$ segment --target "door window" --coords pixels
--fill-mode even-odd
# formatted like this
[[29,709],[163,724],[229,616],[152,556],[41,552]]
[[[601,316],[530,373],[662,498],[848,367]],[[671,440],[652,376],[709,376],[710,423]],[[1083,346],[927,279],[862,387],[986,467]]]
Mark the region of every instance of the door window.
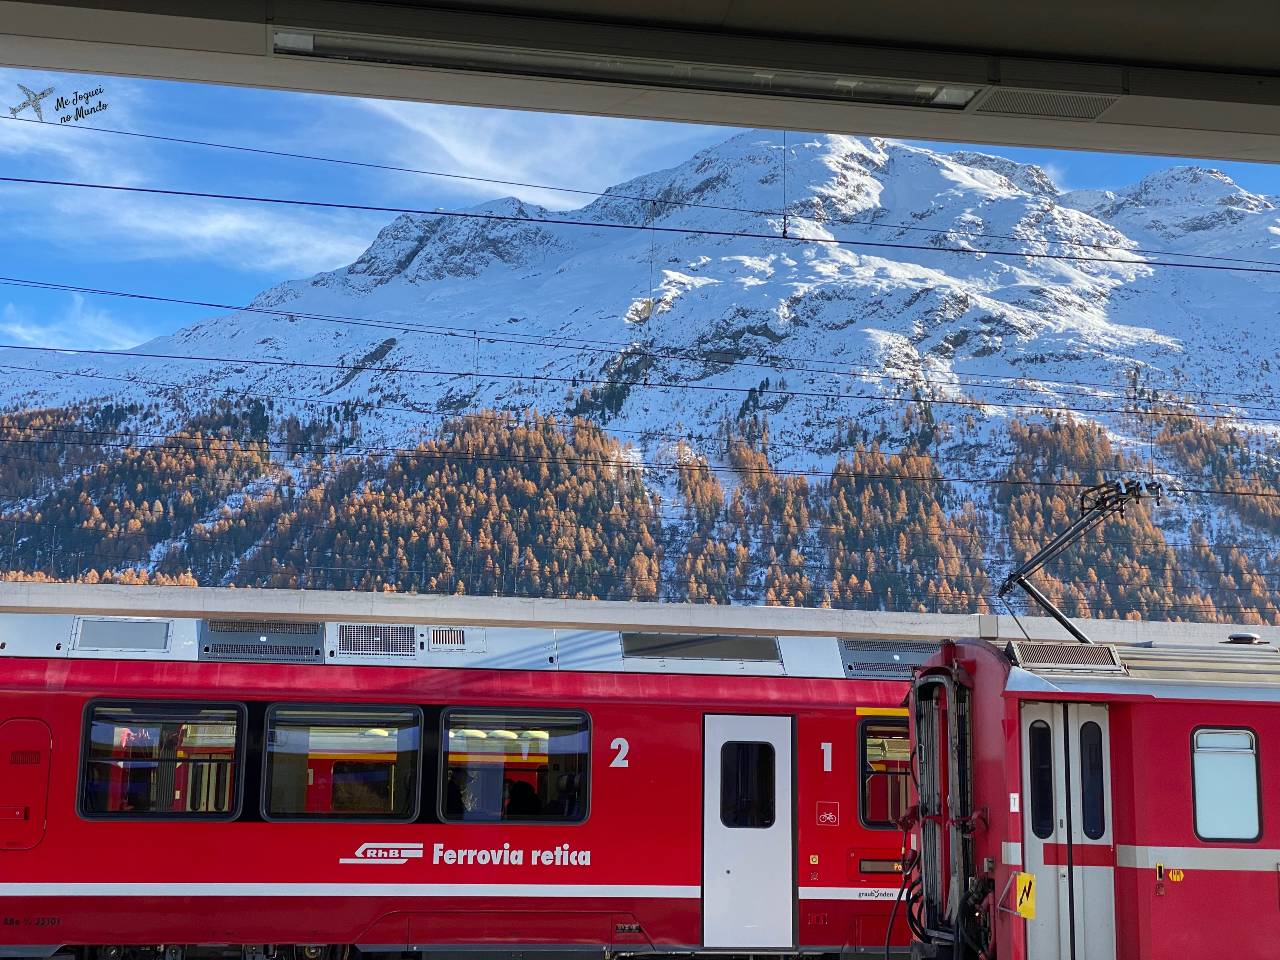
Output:
[[1080,726],[1081,801],[1082,811],[1082,828],[1086,837],[1093,840],[1101,839],[1105,832],[1105,809],[1103,736],[1100,725],[1094,721],[1087,721]]
[[775,821],[775,752],[772,744],[760,742],[725,742],[721,750],[721,821],[728,828],[769,828]]
[[1048,724],[1042,720],[1036,720],[1030,725],[1028,733],[1029,749],[1029,772],[1031,819],[1032,831],[1037,838],[1046,839],[1052,835],[1054,824],[1054,781],[1052,738],[1052,732]]

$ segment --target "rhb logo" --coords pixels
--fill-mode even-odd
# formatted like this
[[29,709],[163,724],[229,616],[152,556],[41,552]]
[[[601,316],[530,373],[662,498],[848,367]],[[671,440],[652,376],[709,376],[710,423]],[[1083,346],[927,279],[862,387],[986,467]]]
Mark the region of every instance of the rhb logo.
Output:
[[353,856],[340,858],[339,862],[343,864],[404,864],[410,859],[421,859],[423,855],[423,843],[366,843],[358,847]]

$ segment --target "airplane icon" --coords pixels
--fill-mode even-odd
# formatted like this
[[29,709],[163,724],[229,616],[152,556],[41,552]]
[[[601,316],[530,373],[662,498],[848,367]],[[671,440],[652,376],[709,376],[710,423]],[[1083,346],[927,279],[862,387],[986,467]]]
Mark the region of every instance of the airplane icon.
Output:
[[44,121],[40,102],[53,93],[54,88],[50,87],[38,93],[19,83],[20,89],[27,95],[27,99],[18,105],[10,108],[11,117],[17,118],[18,114],[29,107],[33,109],[39,121]]

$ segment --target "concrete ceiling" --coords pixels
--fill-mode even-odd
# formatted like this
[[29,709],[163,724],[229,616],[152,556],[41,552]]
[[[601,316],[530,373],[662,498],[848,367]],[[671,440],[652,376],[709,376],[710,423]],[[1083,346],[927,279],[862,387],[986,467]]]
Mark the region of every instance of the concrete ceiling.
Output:
[[672,26],[726,34],[749,34],[964,51],[1009,56],[1190,67],[1219,71],[1280,72],[1275,30],[1280,24],[1280,5],[1259,0],[1211,4],[1198,0],[1078,0],[1069,4],[940,0],[862,0],[842,3],[829,0],[613,0],[498,0],[483,4],[406,3],[421,8],[483,9],[502,13],[654,26]]
[[1253,0],[1212,4],[1187,0],[1076,0],[1066,5],[1004,0],[833,1],[825,0],[500,0],[488,4],[372,3],[347,0],[229,0],[208,4],[132,0],[0,1],[0,63],[24,67],[190,80],[403,99],[739,125],[836,131],[932,139],[1270,161],[1280,160],[1280,3]]

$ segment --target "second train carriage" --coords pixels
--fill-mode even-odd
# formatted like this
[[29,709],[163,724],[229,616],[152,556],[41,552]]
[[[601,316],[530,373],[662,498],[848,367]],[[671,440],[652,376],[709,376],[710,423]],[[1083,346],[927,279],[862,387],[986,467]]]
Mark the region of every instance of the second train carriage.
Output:
[[913,680],[913,745],[919,782],[919,806],[906,909],[918,937],[913,956],[957,960],[1138,960],[1203,957],[1257,958],[1275,956],[1280,942],[1280,759],[1280,650],[1238,634],[1235,641],[1206,645],[1013,642],[1004,647],[982,642],[946,643]]
[[881,954],[887,939],[900,951],[909,940],[902,919],[889,935],[892,902],[900,888],[901,835],[895,823],[911,802],[905,696],[911,671],[937,644],[743,634],[724,636],[399,624],[0,615],[0,957],[47,956],[58,951],[101,957],[364,953],[583,956],[704,953]]

